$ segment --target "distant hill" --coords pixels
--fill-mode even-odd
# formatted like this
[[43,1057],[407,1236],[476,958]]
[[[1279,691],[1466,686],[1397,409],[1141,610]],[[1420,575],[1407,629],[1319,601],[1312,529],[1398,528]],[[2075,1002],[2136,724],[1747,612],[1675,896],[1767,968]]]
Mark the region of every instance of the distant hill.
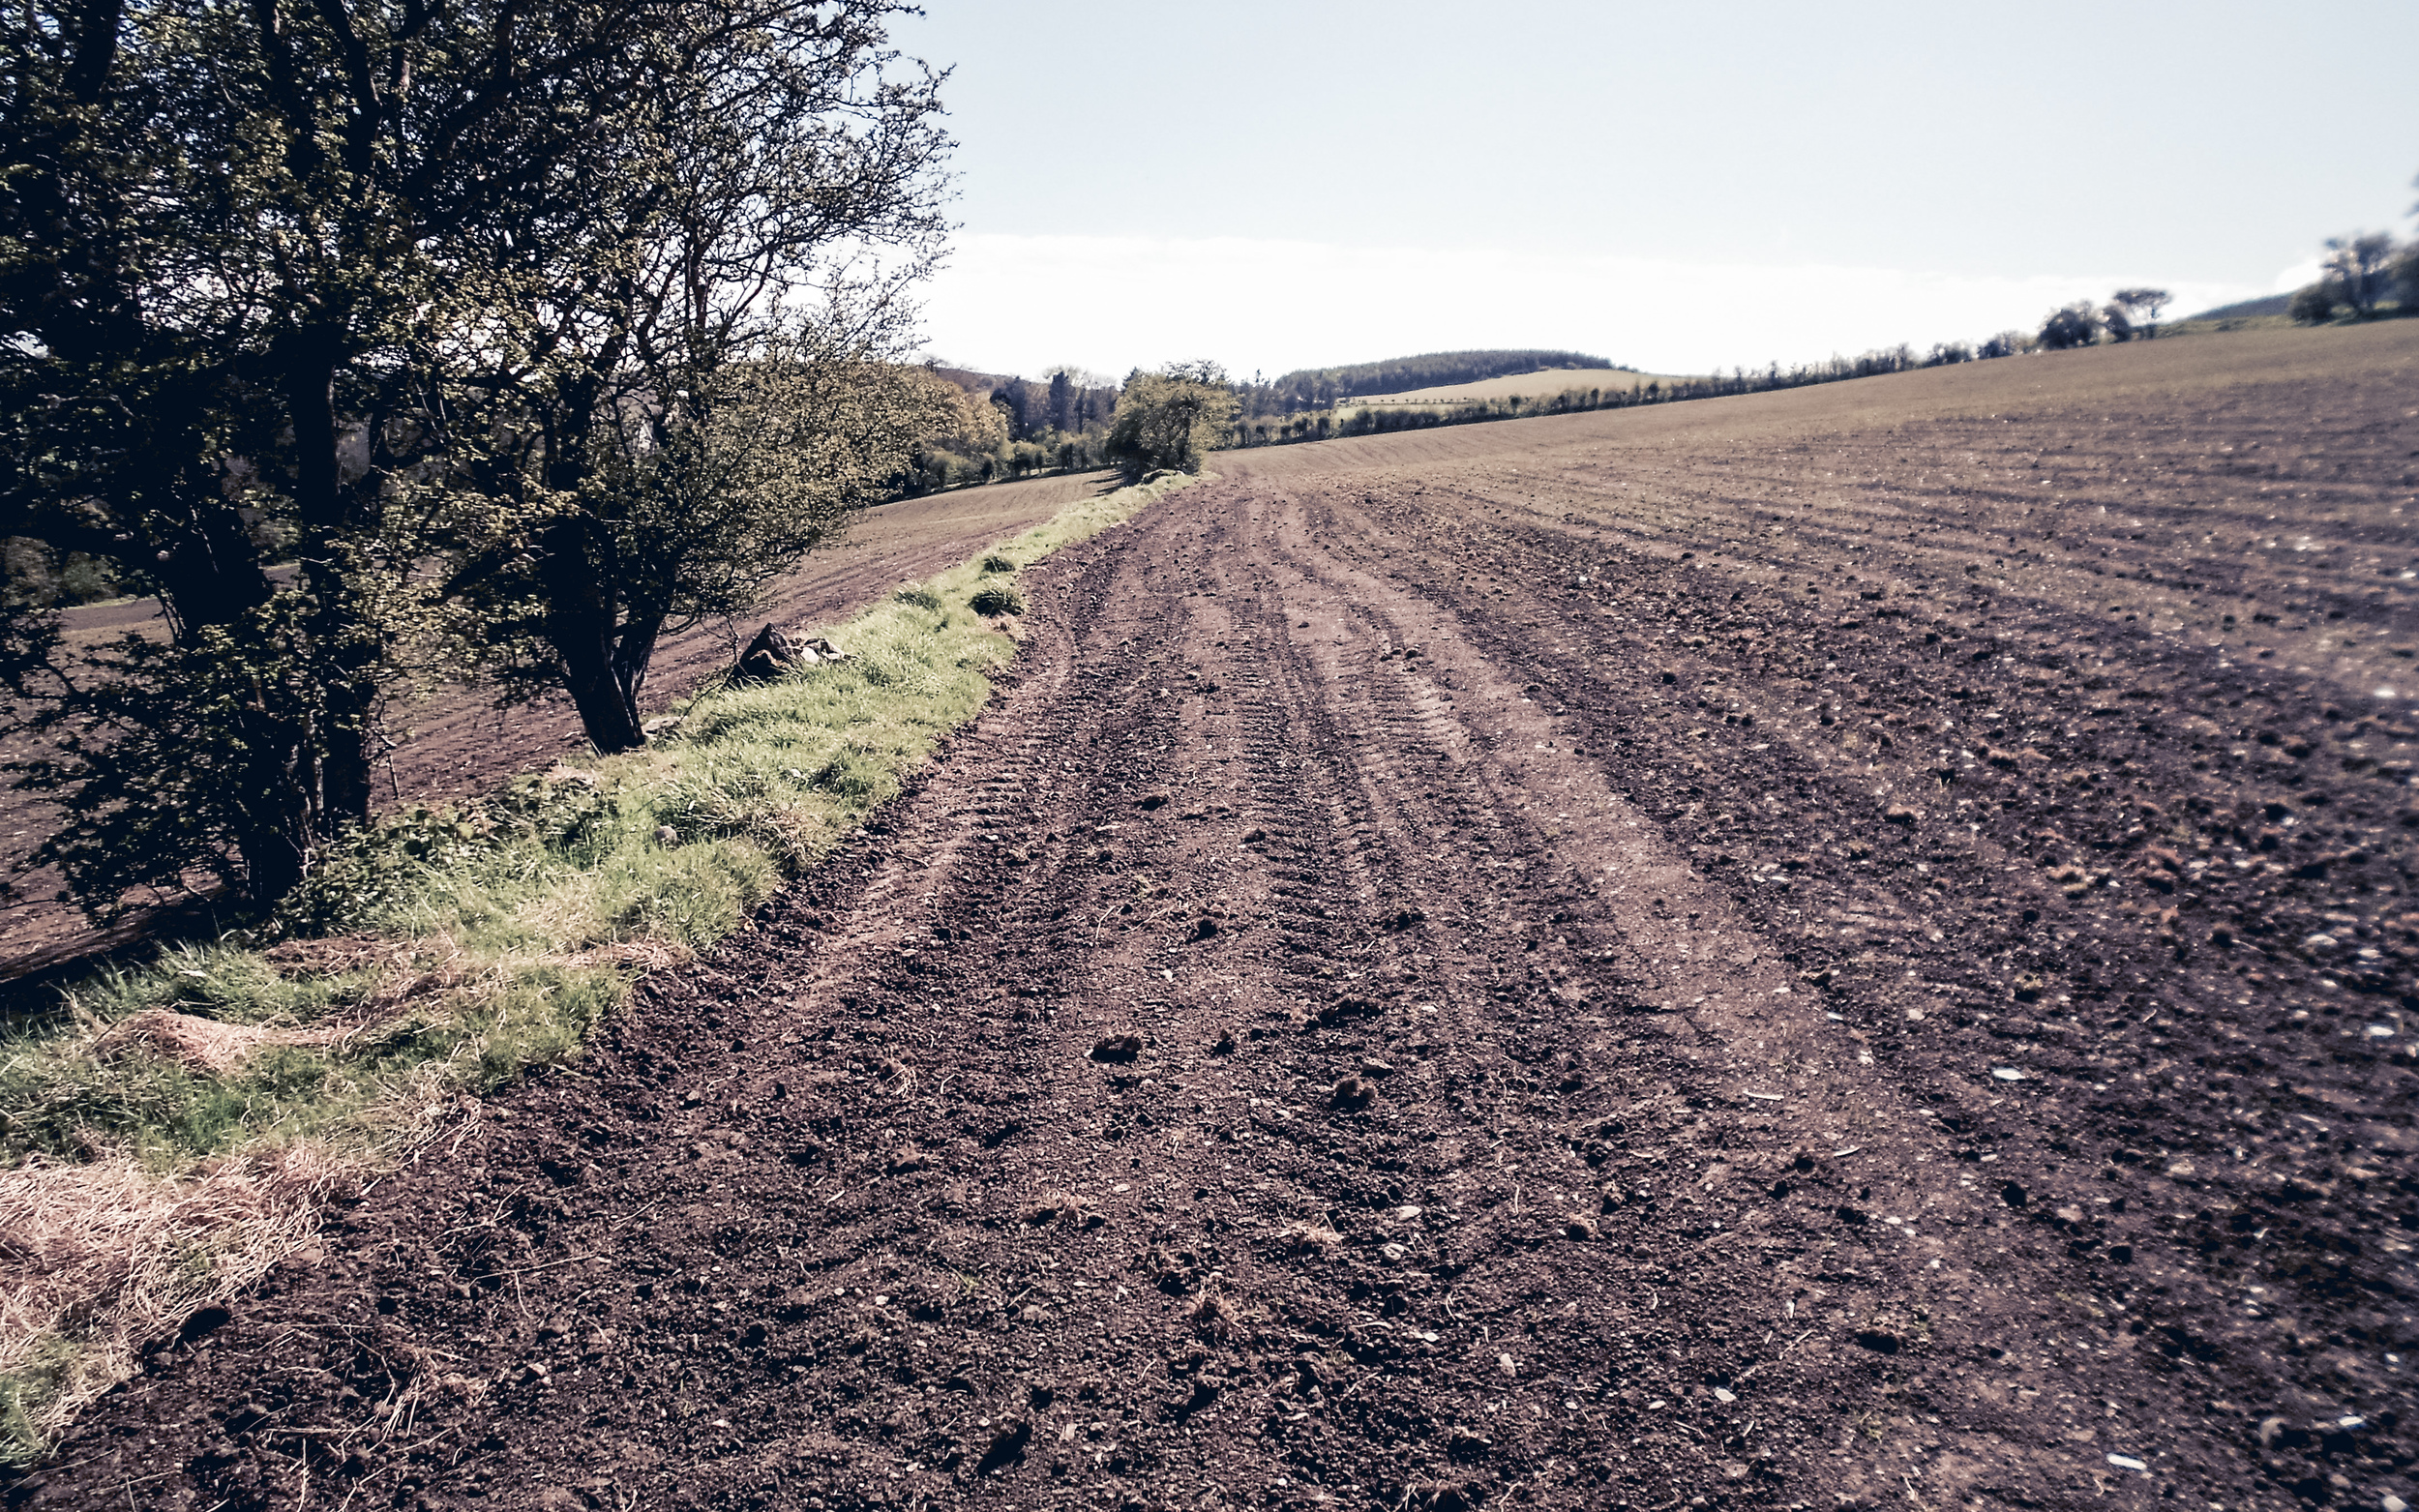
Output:
[[1394,405],[1459,405],[1517,396],[1527,399],[1546,399],[1569,391],[1623,391],[1640,387],[1659,377],[1625,369],[1595,367],[1530,371],[1471,382],[1439,385],[1398,393],[1354,396],[1354,402]]
[[1291,371],[1266,384],[1248,386],[1273,398],[1281,408],[1299,408],[1358,397],[1394,394],[1441,386],[1478,383],[1496,377],[1556,370],[1628,371],[1600,357],[1568,351],[1540,349],[1488,349],[1428,353],[1366,363]]
[[2237,319],[2286,314],[2292,295],[2288,293],[2261,297],[2222,306],[2183,318],[2191,320],[2213,320]]

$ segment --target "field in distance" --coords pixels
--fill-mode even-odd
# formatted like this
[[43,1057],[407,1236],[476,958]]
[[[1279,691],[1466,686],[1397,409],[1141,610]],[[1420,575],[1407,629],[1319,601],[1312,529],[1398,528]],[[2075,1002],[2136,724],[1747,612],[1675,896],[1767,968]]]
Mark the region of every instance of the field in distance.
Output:
[[1389,395],[1369,396],[1335,401],[1338,409],[1360,405],[1446,405],[1477,403],[1515,397],[1543,400],[1570,391],[1585,392],[1592,389],[1612,392],[1633,389],[1668,376],[1606,369],[1562,369],[1501,376],[1477,382],[1437,386]]

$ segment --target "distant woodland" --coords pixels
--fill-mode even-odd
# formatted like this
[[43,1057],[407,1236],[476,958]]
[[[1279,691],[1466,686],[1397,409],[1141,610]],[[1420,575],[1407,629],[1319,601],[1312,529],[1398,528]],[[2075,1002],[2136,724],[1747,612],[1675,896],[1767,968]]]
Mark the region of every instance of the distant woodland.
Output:
[[915,452],[904,491],[914,495],[965,485],[1012,479],[1049,470],[1084,470],[1103,465],[1103,446],[1120,392],[1113,380],[1070,367],[1053,368],[1036,380],[938,365],[930,371],[955,387],[961,398],[953,423],[925,439]]
[[1492,349],[1429,353],[1359,364],[1291,371],[1269,381],[1254,381],[1236,385],[1244,416],[1252,418],[1328,407],[1339,400],[1450,384],[1474,383],[1491,378],[1553,369],[1618,369],[1604,358],[1568,351],[1538,349]]
[[[1486,400],[1451,406],[1351,407],[1341,402],[1324,409],[1241,418],[1234,425],[1230,443],[1239,447],[1282,445],[1342,437],[1768,392],[2014,355],[2033,348],[2022,333],[2009,331],[1975,347],[1962,342],[1940,343],[1921,354],[1907,344],[1788,367],[1773,364],[1762,370],[1739,369],[1699,377],[1656,378],[1639,387],[1582,388],[1559,375],[1562,391]],[[1569,354],[1547,354],[1567,364]]]

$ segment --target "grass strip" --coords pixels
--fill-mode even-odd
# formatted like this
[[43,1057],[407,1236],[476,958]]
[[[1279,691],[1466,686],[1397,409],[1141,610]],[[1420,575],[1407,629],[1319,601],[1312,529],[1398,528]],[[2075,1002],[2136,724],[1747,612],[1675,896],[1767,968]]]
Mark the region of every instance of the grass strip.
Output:
[[524,776],[479,799],[390,816],[327,861],[272,922],[247,938],[167,947],[150,964],[106,969],[65,990],[58,1013],[0,1038],[0,1464],[31,1465],[80,1408],[131,1373],[137,1355],[201,1308],[227,1301],[314,1237],[326,1196],[396,1162],[461,1116],[464,1102],[530,1069],[572,1056],[642,971],[702,952],[739,928],[781,885],[837,846],[990,697],[990,675],[1016,654],[1000,613],[1021,608],[1013,575],[1056,549],[1099,535],[1190,480],[1173,473],[1085,501],[825,633],[846,655],[765,683],[710,687],[687,701],[676,728],[643,751]]

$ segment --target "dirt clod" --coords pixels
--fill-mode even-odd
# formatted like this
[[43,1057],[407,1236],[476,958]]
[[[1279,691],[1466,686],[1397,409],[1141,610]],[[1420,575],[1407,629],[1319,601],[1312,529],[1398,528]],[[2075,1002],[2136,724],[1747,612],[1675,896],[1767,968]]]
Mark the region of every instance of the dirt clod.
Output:
[[1032,1425],[1025,1419],[1014,1418],[996,1425],[982,1457],[975,1468],[977,1473],[986,1474],[1000,1470],[1023,1460],[1032,1436]]
[[1332,1229],[1315,1222],[1302,1222],[1290,1225],[1280,1231],[1278,1237],[1288,1247],[1298,1252],[1321,1250],[1342,1242],[1342,1235]]

